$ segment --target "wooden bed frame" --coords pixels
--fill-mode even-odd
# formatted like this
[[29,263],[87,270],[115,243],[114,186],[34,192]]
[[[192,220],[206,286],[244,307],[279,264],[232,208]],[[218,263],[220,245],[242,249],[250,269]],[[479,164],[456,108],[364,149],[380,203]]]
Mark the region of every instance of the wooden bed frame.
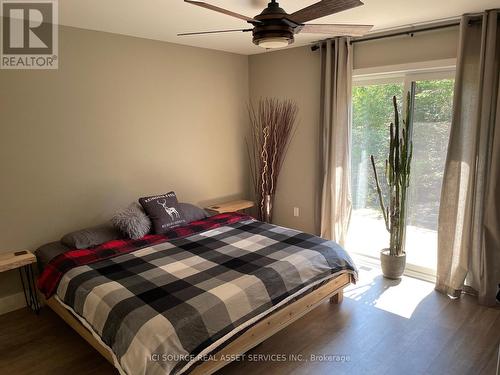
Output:
[[[343,299],[343,289],[353,281],[351,274],[343,274],[330,280],[313,291],[275,311],[256,323],[220,350],[213,354],[213,360],[209,360],[193,366],[192,375],[205,375],[212,374],[229,363],[229,361],[217,359],[224,358],[233,358],[248,351],[279,331],[283,329],[322,303],[329,297],[332,303],[340,304]],[[53,297],[45,302],[56,313],[91,345],[114,366],[114,362],[111,354],[75,316]]]

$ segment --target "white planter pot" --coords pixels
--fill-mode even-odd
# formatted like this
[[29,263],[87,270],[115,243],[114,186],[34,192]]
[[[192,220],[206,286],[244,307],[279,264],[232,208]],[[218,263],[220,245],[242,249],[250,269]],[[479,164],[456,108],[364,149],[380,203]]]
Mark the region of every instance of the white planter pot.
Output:
[[406,263],[406,254],[398,256],[394,256],[390,255],[389,249],[385,248],[380,252],[381,266],[384,277],[391,279],[400,279],[404,272]]

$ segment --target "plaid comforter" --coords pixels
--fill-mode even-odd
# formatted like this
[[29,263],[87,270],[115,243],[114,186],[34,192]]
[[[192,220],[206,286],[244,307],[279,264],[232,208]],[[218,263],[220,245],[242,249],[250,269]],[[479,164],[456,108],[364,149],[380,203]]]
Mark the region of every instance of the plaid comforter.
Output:
[[[257,221],[244,215],[226,214],[215,216],[205,220],[218,223],[213,228],[174,239],[155,239],[154,244],[134,251],[115,251],[112,257],[97,260],[91,259],[88,264],[55,259],[47,274],[53,274],[58,267],[65,269],[57,286],[56,297],[86,325],[100,341],[112,351],[116,366],[122,374],[180,374],[191,368],[193,364],[272,311],[329,278],[342,273],[356,274],[355,266],[345,251],[335,243],[309,234]],[[44,288],[44,281],[54,279],[43,273],[38,285]]]
[[240,221],[250,218],[248,215],[233,213],[224,213],[218,215],[212,216],[203,220],[194,221],[185,226],[177,227],[161,235],[147,235],[142,238],[135,240],[127,239],[114,240],[92,248],[86,249],[80,249],[66,252],[58,256],[49,263],[37,280],[37,288],[48,298],[54,294],[59,283],[64,273],[75,267],[92,263],[120,255],[165,242],[172,239],[183,237]]

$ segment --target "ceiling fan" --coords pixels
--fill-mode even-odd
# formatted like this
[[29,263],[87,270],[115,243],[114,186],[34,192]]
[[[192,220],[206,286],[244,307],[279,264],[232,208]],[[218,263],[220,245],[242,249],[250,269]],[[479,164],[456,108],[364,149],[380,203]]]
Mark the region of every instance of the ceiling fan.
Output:
[[336,36],[361,36],[367,33],[374,25],[336,24],[306,24],[305,22],[340,12],[359,6],[364,4],[359,0],[323,0],[290,14],[281,8],[279,4],[276,0],[271,0],[267,7],[258,15],[252,18],[200,1],[188,0],[184,0],[185,2],[237,18],[247,22],[253,26],[252,28],[185,33],[177,34],[182,36],[234,32],[253,32],[253,43],[264,48],[278,48],[285,47],[294,42],[294,35],[301,33],[309,33],[328,34]]

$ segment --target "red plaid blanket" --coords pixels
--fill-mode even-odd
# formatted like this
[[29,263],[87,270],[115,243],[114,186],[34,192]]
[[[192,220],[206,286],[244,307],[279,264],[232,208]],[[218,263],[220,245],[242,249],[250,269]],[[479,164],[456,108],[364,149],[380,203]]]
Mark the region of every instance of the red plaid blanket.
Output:
[[93,263],[106,259],[172,240],[172,239],[184,237],[252,218],[250,216],[232,212],[220,214],[201,220],[192,222],[185,226],[175,228],[161,235],[147,235],[140,239],[134,240],[130,239],[116,240],[110,241],[96,247],[88,249],[77,249],[68,251],[52,259],[39,276],[37,280],[38,289],[48,298],[54,294],[63,275],[70,270],[76,267]]

